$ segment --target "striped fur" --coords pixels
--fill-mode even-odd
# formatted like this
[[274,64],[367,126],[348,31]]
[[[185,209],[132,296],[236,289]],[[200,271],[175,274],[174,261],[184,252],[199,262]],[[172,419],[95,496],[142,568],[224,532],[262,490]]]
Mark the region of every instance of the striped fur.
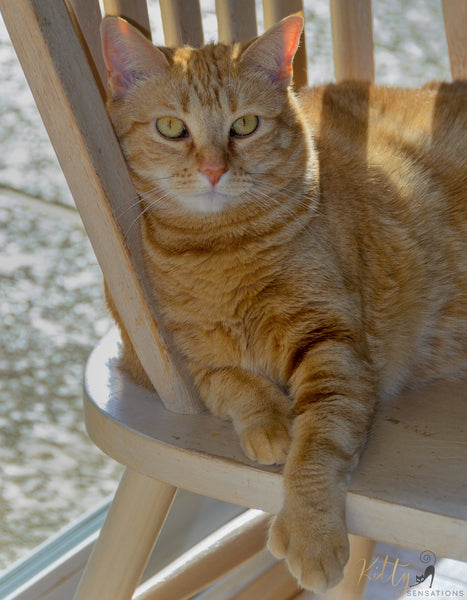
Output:
[[[131,33],[131,52],[154,52],[154,68],[132,76],[128,89],[110,94],[109,111],[142,200],[141,228],[146,264],[155,298],[208,408],[215,414],[233,421],[247,456],[264,463],[284,462],[285,505],[272,526],[269,545],[274,555],[287,557],[291,571],[305,587],[321,592],[338,582],[348,555],[344,508],[348,478],[365,443],[377,399],[433,378],[465,376],[467,361],[467,83],[434,85],[422,90],[389,89],[350,83],[303,90],[297,98],[288,86],[287,69],[264,63],[265,58],[292,46],[293,27],[285,21],[248,47],[211,45],[198,49],[149,49],[146,42]],[[155,131],[154,120],[163,116],[174,116],[185,122],[190,136],[179,140],[165,139]],[[243,139],[229,136],[231,124],[246,113],[260,115],[259,129]],[[204,164],[224,165],[225,171],[214,189],[200,170]],[[127,368],[139,374],[138,363],[126,341]]]

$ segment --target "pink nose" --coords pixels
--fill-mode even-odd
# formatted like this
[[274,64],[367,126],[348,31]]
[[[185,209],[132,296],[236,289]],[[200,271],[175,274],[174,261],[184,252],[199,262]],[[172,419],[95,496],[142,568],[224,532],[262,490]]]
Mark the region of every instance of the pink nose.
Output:
[[205,163],[200,166],[199,171],[205,175],[206,175],[212,185],[212,186],[216,185],[219,181],[221,177],[227,170],[226,165],[220,162],[213,162],[209,163]]

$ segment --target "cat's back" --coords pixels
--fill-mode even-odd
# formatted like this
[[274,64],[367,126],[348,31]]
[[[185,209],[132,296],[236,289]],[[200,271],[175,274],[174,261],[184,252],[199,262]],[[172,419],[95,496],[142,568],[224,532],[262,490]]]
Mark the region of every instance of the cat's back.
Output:
[[311,126],[317,142],[323,200],[329,202],[351,200],[359,210],[373,201],[375,210],[392,208],[412,212],[421,206],[428,216],[433,211],[438,212],[441,205],[457,211],[460,218],[467,222],[467,82],[434,83],[419,89],[380,87],[365,83],[346,82],[305,89],[300,94],[301,107]]
[[301,106],[312,128],[320,148],[326,152],[331,152],[364,161],[367,165],[380,162],[386,165],[389,156],[408,156],[415,160],[441,161],[442,166],[452,162],[451,168],[467,170],[467,82],[433,83],[418,89],[386,87],[357,82],[345,82],[304,89],[300,94]]
[[306,90],[301,93],[301,103],[316,138],[318,153],[322,223],[341,259],[343,271],[358,283],[366,310],[366,325],[372,340],[379,340],[373,356],[382,378],[382,389],[394,390],[404,378],[413,356],[420,366],[413,378],[417,382],[435,373],[440,375],[465,370],[465,329],[467,322],[467,141],[467,82],[450,84],[436,84],[417,90],[378,87],[360,83],[347,83]]

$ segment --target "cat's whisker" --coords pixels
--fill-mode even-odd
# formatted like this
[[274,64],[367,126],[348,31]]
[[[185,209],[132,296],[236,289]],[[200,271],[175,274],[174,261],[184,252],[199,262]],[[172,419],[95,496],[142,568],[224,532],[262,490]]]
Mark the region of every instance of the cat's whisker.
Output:
[[[273,203],[285,211],[285,213],[290,215],[292,218],[313,241],[314,243],[318,243],[323,250],[326,250],[326,244],[324,240],[313,235],[308,226],[300,221],[289,206],[266,194],[259,190],[251,191],[251,190],[247,193],[249,198],[257,202],[261,206],[270,206],[269,202]],[[288,224],[282,215],[278,215],[286,226]],[[305,206],[308,208],[314,209],[308,205]],[[314,218],[316,214],[309,216]],[[261,197],[257,195],[261,193]],[[269,204],[265,204],[267,200]]]
[[135,196],[129,199],[126,203],[119,207],[120,211],[116,212],[115,216],[117,220],[121,219],[121,218],[135,207],[147,200],[151,200],[154,193],[159,191],[159,188],[155,187],[151,190],[150,190],[144,194]]
[[250,192],[256,199],[262,200],[264,206],[266,205],[266,201],[271,202],[288,214],[296,219],[297,218],[292,209],[284,203],[280,202],[277,198],[275,198],[264,192],[261,190],[257,189]]
[[[291,191],[288,186],[281,185],[273,186],[267,182],[263,181],[260,179],[254,179],[254,185],[263,187],[263,189],[266,189],[272,193],[280,192],[282,191],[288,198],[292,194],[298,197],[311,199],[309,195],[301,189],[296,191]],[[274,178],[279,181],[283,181],[283,177],[271,172],[254,172],[246,171],[245,175],[257,177],[265,177]],[[294,182],[293,178],[291,181]]]
[[[153,187],[142,194],[140,194],[129,199],[125,204],[120,207],[121,212],[116,213],[115,217],[118,221],[121,218],[139,204],[146,201],[152,201],[154,193],[160,193],[161,191],[160,186],[154,184]],[[174,178],[176,175],[171,175],[155,178],[150,182],[152,183]],[[133,176],[132,179],[134,184],[136,185],[139,183],[147,183],[147,179],[145,177],[141,177],[137,178]]]
[[[254,192],[249,192],[250,196],[253,200],[257,200],[261,206],[270,206],[269,202],[273,203],[287,214],[292,217],[293,220],[311,236],[311,233],[304,224],[300,222],[300,221],[294,213],[289,207],[259,190],[255,190]],[[287,222],[283,217],[283,215],[276,215],[283,221],[286,226]],[[268,201],[268,204],[265,202]]]
[[[159,186],[153,185],[154,186],[143,194],[137,194],[129,199],[119,207],[119,211],[117,211],[115,215],[117,220],[119,219],[135,206],[136,206],[142,201],[150,199],[153,194],[161,191]],[[142,183],[148,183],[147,179],[143,176],[137,177],[134,174],[132,177],[132,181],[135,186]],[[160,181],[170,179],[175,177],[174,175],[170,175],[152,179],[150,183],[153,184]]]
[[300,190],[294,190],[287,187],[280,189],[276,189],[269,185],[259,182],[255,182],[255,187],[268,194],[279,198],[283,198],[285,202],[289,202],[292,200],[298,203],[302,206],[305,206],[311,209],[314,208],[314,204],[316,203],[316,199],[311,195],[304,193]]
[[[131,211],[131,210],[137,206],[142,202],[142,198],[138,197],[138,199],[134,201],[128,201],[132,203],[119,212],[115,214],[115,217],[117,221],[121,219],[124,215]],[[124,207],[119,207],[122,208]]]
[[164,181],[169,179],[173,179],[176,175],[168,175],[157,177],[151,176],[150,180],[146,175],[137,175],[133,170],[132,173],[131,178],[134,185],[137,186],[140,184],[153,186],[153,189],[156,189],[157,182]]
[[[316,215],[320,215],[319,204],[314,197],[301,191],[294,191],[284,188],[279,191],[281,196],[283,196],[286,201],[294,200],[298,207],[306,208],[312,211]],[[256,180],[255,183],[255,187],[266,191],[269,197],[272,194],[278,195],[278,191],[264,182]]]
[[169,196],[171,195],[168,191],[167,193],[160,197],[156,198],[147,206],[141,212],[132,222],[129,227],[124,234],[125,239],[127,239],[130,232],[134,226],[138,221],[144,214],[155,206]]

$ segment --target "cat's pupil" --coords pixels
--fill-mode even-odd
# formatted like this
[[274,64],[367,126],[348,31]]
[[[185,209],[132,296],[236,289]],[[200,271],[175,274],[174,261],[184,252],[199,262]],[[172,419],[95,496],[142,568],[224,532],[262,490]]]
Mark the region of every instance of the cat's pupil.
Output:
[[188,133],[187,129],[184,123],[180,119],[173,117],[163,117],[157,119],[155,124],[157,129],[161,135],[167,138],[174,139],[178,139],[182,138],[187,137]]
[[257,128],[259,124],[259,118],[255,115],[250,114],[239,118],[232,125],[230,131],[230,137],[241,137],[249,135],[254,132]]

